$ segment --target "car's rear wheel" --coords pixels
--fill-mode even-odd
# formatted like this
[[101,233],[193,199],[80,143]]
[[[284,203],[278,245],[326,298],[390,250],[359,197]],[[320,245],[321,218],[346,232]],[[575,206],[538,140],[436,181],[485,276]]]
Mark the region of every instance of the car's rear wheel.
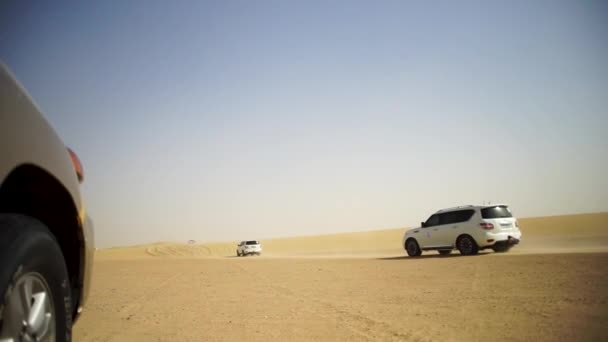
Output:
[[457,243],[457,247],[461,254],[464,255],[476,255],[478,252],[478,247],[475,241],[471,236],[467,235],[463,235],[458,238]]
[[0,214],[0,341],[69,341],[71,337],[72,318],[70,285],[63,255],[54,237],[42,223],[30,217],[14,214]]
[[440,255],[447,255],[451,254],[452,250],[440,250],[438,251]]
[[406,241],[405,246],[406,251],[408,255],[409,256],[413,257],[418,256],[420,256],[422,252],[416,240],[412,238],[411,238]]

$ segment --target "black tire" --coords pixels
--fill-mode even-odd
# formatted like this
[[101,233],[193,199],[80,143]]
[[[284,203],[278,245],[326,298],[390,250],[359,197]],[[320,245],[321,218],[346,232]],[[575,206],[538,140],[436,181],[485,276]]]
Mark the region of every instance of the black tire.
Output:
[[406,241],[406,242],[404,247],[408,255],[408,256],[413,257],[420,256],[422,252],[416,240],[412,238],[411,238]]
[[457,247],[460,252],[461,255],[474,255],[478,254],[478,247],[475,241],[471,236],[467,235],[463,235],[458,238],[457,243]]
[[[45,305],[45,312],[50,313],[52,318],[48,327],[49,332],[54,326],[55,341],[71,341],[72,318],[71,289],[64,257],[58,244],[54,237],[42,222],[26,216],[17,214],[0,214],[0,339],[13,337],[15,341],[23,339],[18,335],[27,328],[22,326],[23,318],[12,312],[8,303],[16,300],[13,292],[25,287],[24,283],[30,284],[30,293],[32,290],[32,283],[39,286],[39,292],[29,294],[33,296],[28,298],[29,306],[37,300],[37,295],[43,293],[48,300],[41,300]],[[25,303],[12,302],[17,305]]]
[[442,255],[447,255],[451,254],[452,250],[438,250],[439,254]]

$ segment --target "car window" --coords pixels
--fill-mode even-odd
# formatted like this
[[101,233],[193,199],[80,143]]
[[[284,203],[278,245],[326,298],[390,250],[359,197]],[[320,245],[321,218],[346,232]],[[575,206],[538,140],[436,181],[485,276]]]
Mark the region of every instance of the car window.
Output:
[[248,241],[247,240],[246,245],[257,245],[258,243],[258,241]]
[[481,210],[482,218],[487,219],[504,218],[508,218],[512,217],[512,215],[508,207],[506,206],[497,206],[493,207],[485,208]]
[[452,222],[449,223],[458,223],[465,222],[471,219],[475,211],[473,210],[461,210],[459,211],[453,212],[452,218]]
[[429,227],[438,225],[439,223],[439,215],[437,214],[435,214],[430,217],[429,218],[425,223],[425,227]]
[[467,210],[461,210],[449,212],[444,213],[440,214],[439,223],[441,225],[459,223],[468,221],[474,215],[474,210],[469,209]]
[[443,225],[451,223],[453,219],[453,212],[448,212],[444,213],[441,213],[439,216],[439,225]]

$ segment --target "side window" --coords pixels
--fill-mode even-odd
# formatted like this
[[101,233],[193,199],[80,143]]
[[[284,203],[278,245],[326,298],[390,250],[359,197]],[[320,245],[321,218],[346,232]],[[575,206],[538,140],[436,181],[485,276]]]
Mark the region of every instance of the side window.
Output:
[[474,212],[474,210],[460,210],[462,211],[457,211],[452,213],[451,222],[449,223],[459,223],[468,221],[473,216]]
[[429,218],[425,223],[425,227],[430,227],[435,226],[439,224],[439,215],[437,214],[435,214],[430,217]]
[[457,211],[449,212],[441,214],[440,220],[440,224],[443,225],[448,224],[452,224],[464,222],[470,220],[474,213],[474,210],[461,210]]
[[458,222],[466,222],[470,220],[474,214],[476,212],[473,210],[463,210],[461,213],[460,217]]
[[448,224],[453,223],[454,215],[455,212],[447,212],[439,215],[439,225],[444,225]]

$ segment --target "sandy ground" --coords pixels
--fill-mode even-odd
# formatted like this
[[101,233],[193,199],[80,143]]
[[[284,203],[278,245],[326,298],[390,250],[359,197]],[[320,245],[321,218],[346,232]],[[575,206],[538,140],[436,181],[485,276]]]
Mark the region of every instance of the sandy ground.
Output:
[[506,254],[486,252],[474,257],[448,256],[443,258],[431,251],[418,258],[406,258],[399,244],[403,229],[312,237],[271,240],[264,243],[265,253],[262,257],[234,258],[234,244],[213,244],[199,245],[159,244],[98,251],[89,303],[74,330],[75,341],[188,341],[287,340],[307,341],[316,340],[393,341],[534,340],[538,341],[579,340],[594,341],[605,340],[608,330],[608,214],[592,214],[519,220],[524,236],[521,244]]

